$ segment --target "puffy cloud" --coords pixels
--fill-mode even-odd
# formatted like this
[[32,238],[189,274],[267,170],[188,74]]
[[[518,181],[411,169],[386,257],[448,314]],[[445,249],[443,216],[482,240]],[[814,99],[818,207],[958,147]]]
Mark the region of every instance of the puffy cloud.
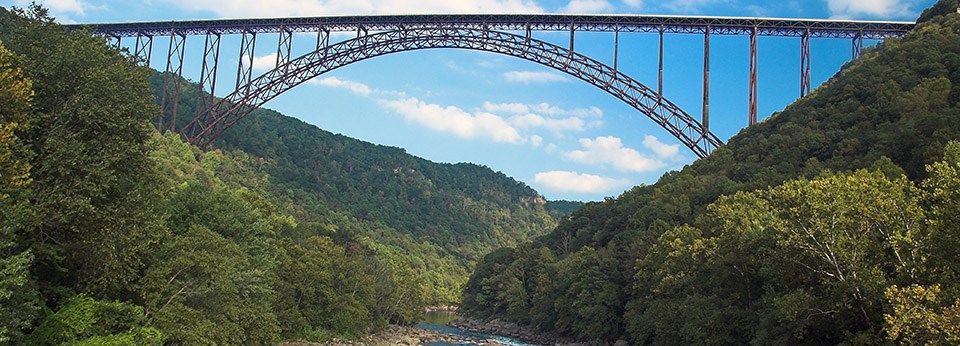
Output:
[[598,117],[603,116],[603,111],[599,108],[594,106],[587,108],[581,108],[565,109],[546,103],[533,104],[511,103],[498,103],[484,102],[483,109],[489,112],[503,112],[517,114],[533,113],[554,116]]
[[496,115],[484,112],[472,114],[453,106],[444,106],[426,103],[415,98],[408,98],[396,100],[381,100],[380,103],[385,107],[398,113],[407,120],[424,126],[437,131],[449,133],[462,138],[484,138],[499,142],[518,144],[525,142],[516,129],[509,124],[502,118]]
[[583,131],[585,128],[585,123],[581,118],[575,117],[561,118],[563,119],[546,118],[537,114],[528,113],[528,114],[512,116],[508,119],[510,123],[519,128],[544,128],[553,132],[559,134],[565,131]]
[[508,82],[515,82],[527,84],[538,83],[564,82],[569,80],[564,76],[557,73],[541,71],[510,71],[503,74]]
[[364,96],[369,96],[372,90],[368,85],[362,83],[346,80],[342,80],[335,77],[328,77],[321,79],[317,78],[311,79],[308,83],[321,86],[346,89],[356,94]]
[[561,12],[579,14],[605,13],[613,10],[614,6],[606,0],[571,0],[566,6],[561,9]]
[[827,0],[827,4],[833,18],[851,18],[856,16],[889,17],[900,17],[910,15],[909,5],[906,1],[898,0]]
[[548,190],[559,192],[592,193],[603,193],[608,192],[614,189],[624,188],[630,184],[626,179],[618,179],[588,174],[580,174],[575,172],[561,171],[550,171],[535,174],[534,181],[536,184]]
[[676,157],[679,152],[680,148],[680,144],[669,145],[661,142],[654,136],[650,135],[646,135],[642,144],[662,158],[672,158]]
[[563,156],[573,161],[585,164],[600,165],[611,165],[616,169],[621,171],[638,172],[646,172],[656,170],[664,167],[665,163],[659,160],[648,157],[631,148],[624,147],[620,138],[609,136],[604,137],[598,137],[593,140],[584,138],[580,140],[581,145],[586,149],[564,152]]
[[541,146],[543,142],[543,138],[541,136],[537,135],[531,135],[529,139],[530,143],[532,147],[537,148]]
[[274,0],[270,1],[252,0],[162,0],[189,10],[211,12],[221,17],[230,18],[302,16],[352,15],[369,14],[408,14],[431,13],[544,13],[543,9],[532,0],[459,0],[455,1],[445,0]]
[[639,9],[643,7],[645,1],[641,0],[625,0],[622,2],[628,6],[635,9]]
[[[260,72],[265,72],[276,68],[277,53],[272,53],[262,56],[254,56],[253,61],[253,70]],[[247,58],[245,55],[242,59],[246,60]]]
[[74,19],[69,18],[69,15],[86,16],[86,10],[93,8],[90,4],[80,0],[16,0],[17,7],[26,8],[32,1],[36,1],[39,4],[50,10],[51,15],[56,18],[58,22],[66,24],[76,23]]

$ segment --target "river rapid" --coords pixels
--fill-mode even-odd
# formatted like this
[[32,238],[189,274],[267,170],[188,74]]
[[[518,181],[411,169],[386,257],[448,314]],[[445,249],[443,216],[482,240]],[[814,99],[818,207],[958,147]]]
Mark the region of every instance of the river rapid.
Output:
[[447,311],[430,311],[425,314],[423,321],[417,325],[418,328],[435,331],[452,335],[457,337],[476,341],[467,341],[454,343],[446,342],[437,342],[426,344],[429,346],[449,346],[472,345],[489,345],[493,344],[517,346],[533,346],[537,344],[527,343],[517,339],[496,335],[470,331],[449,326],[448,324],[458,318],[457,312]]

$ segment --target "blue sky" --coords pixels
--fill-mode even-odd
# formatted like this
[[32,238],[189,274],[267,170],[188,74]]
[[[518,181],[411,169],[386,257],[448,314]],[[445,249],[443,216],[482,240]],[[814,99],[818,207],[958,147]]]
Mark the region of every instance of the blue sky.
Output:
[[[695,160],[695,155],[647,118],[606,93],[572,77],[534,63],[491,53],[442,49],[394,54],[354,64],[318,77],[274,99],[265,106],[330,131],[375,143],[400,147],[417,156],[439,162],[475,162],[525,182],[549,199],[596,200],[617,195],[636,185],[653,183],[666,171],[679,169]],[[62,23],[80,23],[363,14],[460,13],[600,13],[893,20],[911,21],[937,0],[675,0],[667,1],[629,0],[187,0],[107,1],[101,0],[40,0]],[[748,44],[747,37],[711,36],[711,130],[725,141],[747,124]],[[799,96],[799,38],[761,38],[759,42],[759,111],[761,120],[785,107]],[[665,46],[664,95],[696,118],[701,112],[703,53],[703,35],[666,35]],[[620,34],[619,69],[654,89],[657,82],[657,38],[655,34]],[[813,85],[818,85],[830,77],[851,57],[849,40],[814,39],[812,45]],[[217,96],[226,96],[235,82],[239,36],[223,37]],[[577,33],[575,50],[612,65],[614,35],[605,33]],[[274,67],[277,35],[260,35],[255,56],[255,74]],[[189,37],[184,74],[186,78],[198,81],[203,42],[201,37]],[[154,43],[153,68],[163,69],[168,39],[159,37]],[[294,41],[294,57],[307,53],[316,37],[297,34]],[[535,38],[566,46],[568,33],[535,33]],[[2,6],[26,6],[27,0],[2,0]],[[334,35],[334,41],[349,39],[349,34]],[[133,39],[122,42],[131,47]]]

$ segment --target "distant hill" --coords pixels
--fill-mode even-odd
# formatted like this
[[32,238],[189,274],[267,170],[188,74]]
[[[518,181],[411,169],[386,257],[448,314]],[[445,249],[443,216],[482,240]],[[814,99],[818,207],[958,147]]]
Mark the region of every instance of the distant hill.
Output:
[[[928,166],[943,159],[948,142],[960,139],[960,16],[956,12],[956,1],[942,1],[923,15],[926,21],[902,39],[891,39],[871,48],[811,94],[756,125],[744,129],[724,146],[680,171],[667,173],[654,185],[637,187],[615,199],[587,204],[561,222],[550,234],[515,248],[495,250],[480,263],[464,290],[463,309],[482,316],[514,320],[552,332],[585,339],[630,340],[634,343],[801,344],[876,343],[886,336],[884,314],[891,311],[884,290],[896,297],[896,285],[942,283],[946,306],[956,297],[954,254],[937,257],[938,237],[955,238],[956,230],[940,234],[938,217],[951,200],[919,205],[917,214],[881,214],[892,219],[928,215],[916,226],[905,220],[882,227],[888,233],[900,228],[931,234],[916,242],[911,256],[925,256],[925,277],[902,275],[910,261],[897,261],[899,241],[888,234],[872,236],[869,227],[841,235],[860,240],[854,251],[847,242],[836,246],[857,255],[828,253],[861,264],[859,275],[870,275],[870,284],[832,279],[840,275],[807,263],[805,254],[818,246],[803,243],[808,240],[835,241],[837,236],[789,238],[788,228],[817,219],[827,212],[858,208],[859,225],[872,225],[866,215],[891,202],[906,210],[920,193],[907,187],[879,201],[863,197],[844,204],[831,205],[851,196],[827,197],[842,187],[825,188],[860,180],[850,191],[875,191],[873,186],[934,186]],[[844,179],[858,168],[882,172],[881,177],[862,172]],[[792,212],[799,215],[781,225],[775,220]],[[827,194],[802,205],[818,191]],[[943,189],[924,192],[925,196],[945,193]],[[807,213],[819,202],[829,206]],[[757,234],[737,234],[754,228]],[[812,264],[824,257],[809,257]]]
[[[259,169],[270,176],[274,195],[282,199],[299,221],[337,225],[337,217],[355,218],[361,229],[352,230],[416,256],[422,256],[419,244],[424,242],[439,246],[441,253],[426,255],[447,264],[432,265],[423,259],[411,260],[435,276],[436,303],[454,303],[472,265],[485,253],[502,246],[510,246],[546,233],[556,225],[555,219],[574,210],[579,202],[561,202],[548,204],[536,191],[523,183],[486,167],[470,163],[440,164],[410,155],[400,148],[377,145],[336,134],[268,109],[258,109],[223,134],[211,147],[228,151],[241,151],[260,160]],[[182,80],[178,122],[181,126],[190,120],[182,114],[193,114],[198,86]],[[164,79],[158,74],[150,79],[156,93]],[[331,212],[339,216],[331,218]]]

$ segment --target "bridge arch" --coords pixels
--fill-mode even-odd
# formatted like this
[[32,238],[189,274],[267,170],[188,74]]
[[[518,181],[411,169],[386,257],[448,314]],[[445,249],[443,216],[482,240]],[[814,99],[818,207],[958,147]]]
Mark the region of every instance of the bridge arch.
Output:
[[589,57],[547,42],[505,32],[484,29],[430,26],[395,30],[363,36],[324,47],[280,65],[237,89],[205,110],[181,130],[181,134],[194,144],[207,145],[228,128],[268,101],[288,90],[320,75],[357,62],[392,53],[435,48],[457,48],[492,52],[520,58],[547,66],[589,83],[614,96],[654,121],[700,157],[704,157],[723,143],[696,120],[673,103],[629,76]]

